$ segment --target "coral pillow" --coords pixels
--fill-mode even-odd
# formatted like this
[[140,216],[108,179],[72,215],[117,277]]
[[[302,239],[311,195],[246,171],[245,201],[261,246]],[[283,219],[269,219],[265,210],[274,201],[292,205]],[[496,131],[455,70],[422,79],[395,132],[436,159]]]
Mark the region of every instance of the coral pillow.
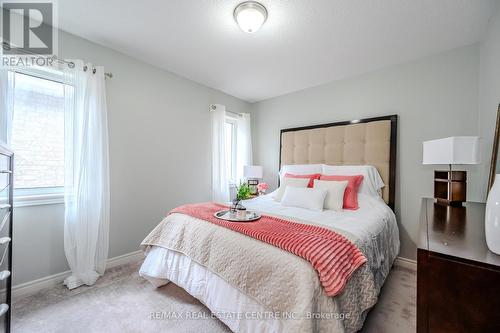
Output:
[[348,184],[346,188],[344,193],[343,206],[344,209],[355,210],[359,208],[358,203],[358,190],[363,180],[363,175],[341,176],[343,175],[321,175],[319,180],[332,181],[348,181]]
[[283,176],[285,177],[292,178],[309,178],[308,188],[313,188],[315,178],[316,179],[320,179],[321,174],[312,174],[298,175],[287,173]]

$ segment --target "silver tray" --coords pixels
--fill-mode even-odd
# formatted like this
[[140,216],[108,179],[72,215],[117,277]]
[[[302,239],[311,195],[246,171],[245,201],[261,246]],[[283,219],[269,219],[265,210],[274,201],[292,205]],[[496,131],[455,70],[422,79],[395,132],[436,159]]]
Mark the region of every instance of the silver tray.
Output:
[[231,211],[227,210],[222,210],[215,213],[214,216],[215,217],[219,219],[235,222],[248,222],[255,221],[261,218],[261,215],[257,213],[249,211],[246,211],[246,218],[244,219],[239,219],[236,217],[236,213],[232,213]]

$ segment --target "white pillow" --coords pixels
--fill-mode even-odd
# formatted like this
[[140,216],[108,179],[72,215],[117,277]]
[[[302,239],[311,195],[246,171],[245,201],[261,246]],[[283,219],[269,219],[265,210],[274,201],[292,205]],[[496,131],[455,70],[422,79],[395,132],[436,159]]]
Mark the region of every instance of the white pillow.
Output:
[[322,175],[364,175],[363,180],[359,189],[358,192],[372,196],[381,196],[381,190],[385,185],[378,171],[374,166],[366,165],[343,165],[339,166],[333,165],[323,165]]
[[280,175],[282,176],[288,173],[296,175],[317,174],[321,174],[322,172],[322,164],[299,164],[297,165],[283,165],[280,171]]
[[298,178],[282,177],[280,182],[280,186],[277,191],[274,197],[275,201],[281,201],[287,187],[299,187],[303,188],[308,186],[310,179],[308,178]]
[[348,184],[348,181],[328,181],[314,180],[314,188],[327,190],[327,194],[324,203],[324,208],[330,210],[338,211],[342,211],[343,205],[343,201],[345,190]]
[[304,208],[309,210],[322,211],[323,209],[325,198],[327,194],[327,190],[323,189],[315,188],[306,188],[308,187],[301,188],[288,186],[285,191],[281,203],[283,206]]

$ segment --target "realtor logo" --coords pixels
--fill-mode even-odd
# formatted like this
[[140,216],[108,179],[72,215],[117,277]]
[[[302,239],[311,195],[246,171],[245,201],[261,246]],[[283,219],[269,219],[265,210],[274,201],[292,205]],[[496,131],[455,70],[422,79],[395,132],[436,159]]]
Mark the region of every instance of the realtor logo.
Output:
[[54,17],[54,6],[53,2],[12,2],[2,2],[2,34],[3,38],[2,43],[3,55],[17,55],[24,54],[47,55],[54,54],[55,48],[55,29],[53,29]]

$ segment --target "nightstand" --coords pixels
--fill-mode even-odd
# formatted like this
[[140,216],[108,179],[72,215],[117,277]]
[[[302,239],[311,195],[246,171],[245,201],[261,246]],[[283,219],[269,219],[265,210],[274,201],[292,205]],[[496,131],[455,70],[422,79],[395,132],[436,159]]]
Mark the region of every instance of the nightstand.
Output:
[[500,332],[500,317],[498,312],[500,308],[500,257],[489,250],[486,244],[484,226],[485,203],[466,202],[463,207],[455,207],[438,204],[434,199],[424,198],[421,207],[419,233],[417,248],[417,332]]

